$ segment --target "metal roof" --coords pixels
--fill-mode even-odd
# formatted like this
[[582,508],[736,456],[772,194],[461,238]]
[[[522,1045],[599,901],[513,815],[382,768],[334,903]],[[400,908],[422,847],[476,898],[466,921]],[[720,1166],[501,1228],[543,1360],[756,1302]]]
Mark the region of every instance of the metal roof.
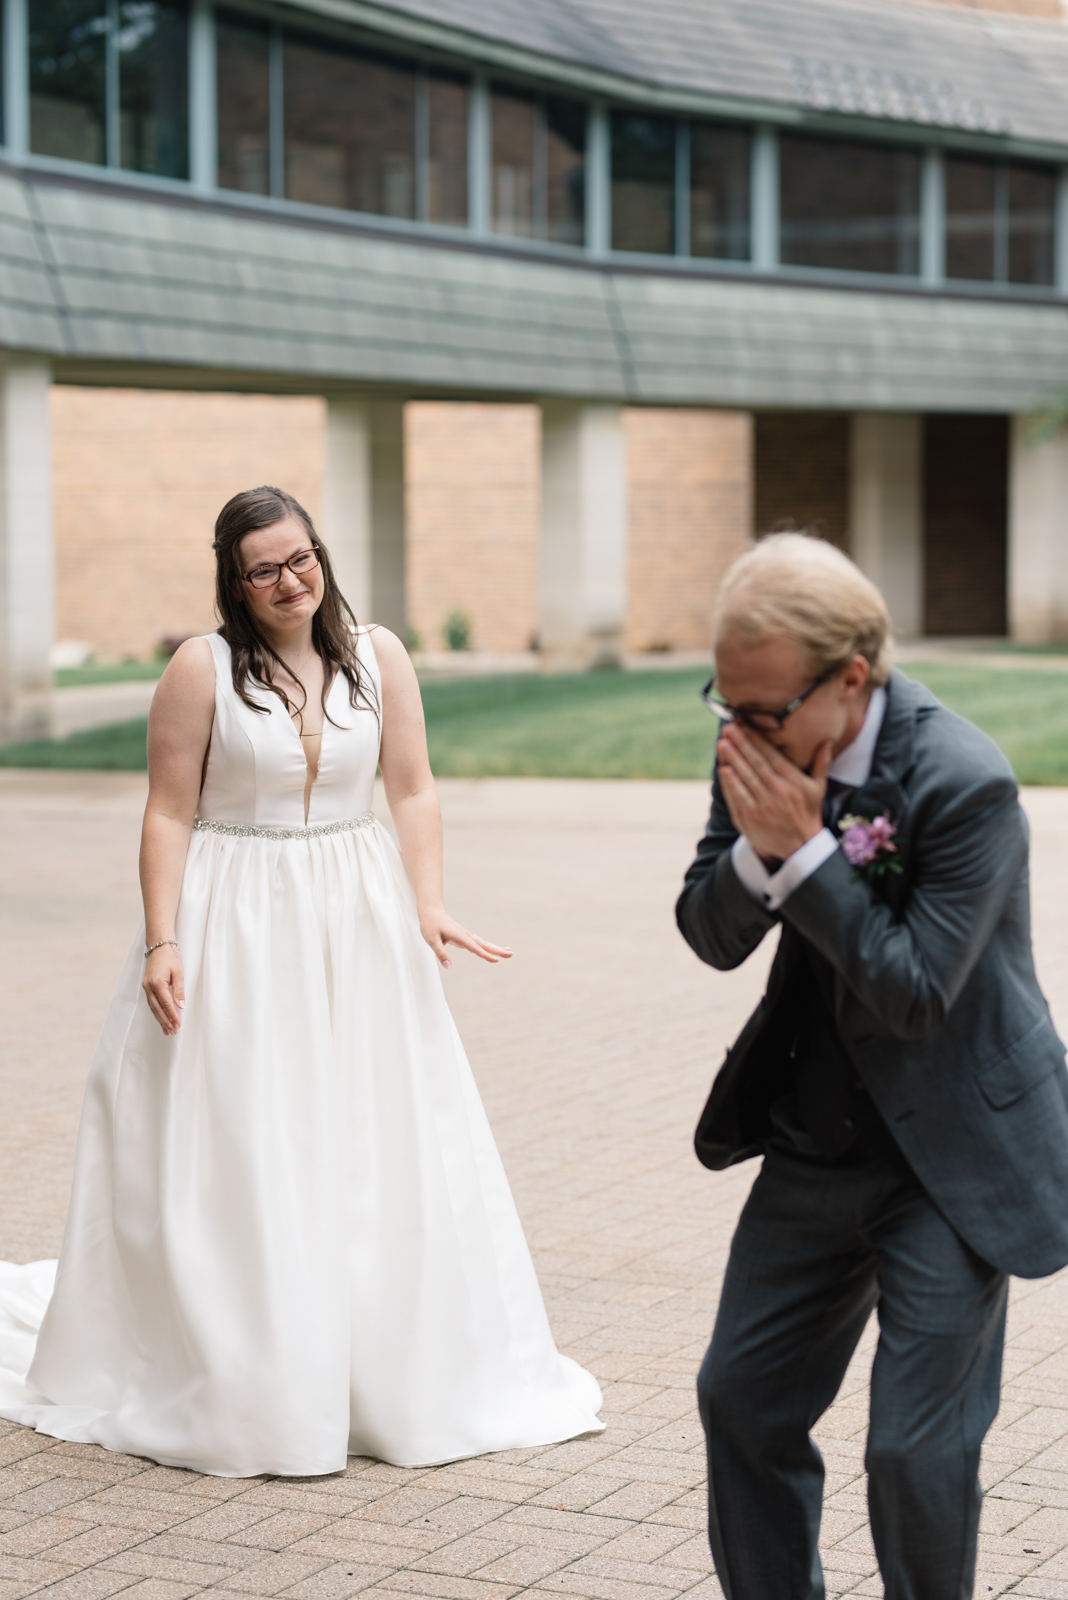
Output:
[[920,0],[617,0],[293,0],[297,4],[405,31],[426,29],[426,36],[492,62],[510,59],[551,77],[553,64],[573,78],[576,71],[627,90],[693,99],[924,126],[1068,147],[1068,28],[1061,22],[939,6]]

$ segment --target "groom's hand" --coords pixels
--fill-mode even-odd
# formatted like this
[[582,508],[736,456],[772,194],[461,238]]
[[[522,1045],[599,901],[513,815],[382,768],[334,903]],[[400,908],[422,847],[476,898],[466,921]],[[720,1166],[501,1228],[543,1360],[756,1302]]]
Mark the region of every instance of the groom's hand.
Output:
[[817,750],[810,773],[804,772],[766,738],[736,722],[725,726],[717,747],[720,783],[734,823],[766,865],[783,861],[821,831],[827,775],[833,756],[833,745],[829,740]]

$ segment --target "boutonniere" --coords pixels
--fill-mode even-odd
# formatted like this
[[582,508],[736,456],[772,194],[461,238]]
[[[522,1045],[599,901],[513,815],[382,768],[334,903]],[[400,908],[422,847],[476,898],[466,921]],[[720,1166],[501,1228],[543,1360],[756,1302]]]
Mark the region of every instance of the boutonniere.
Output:
[[900,862],[894,859],[898,850],[893,841],[898,829],[887,813],[871,818],[855,815],[845,815],[838,822],[843,852],[854,870],[854,877],[880,878],[888,872],[900,874],[904,871]]

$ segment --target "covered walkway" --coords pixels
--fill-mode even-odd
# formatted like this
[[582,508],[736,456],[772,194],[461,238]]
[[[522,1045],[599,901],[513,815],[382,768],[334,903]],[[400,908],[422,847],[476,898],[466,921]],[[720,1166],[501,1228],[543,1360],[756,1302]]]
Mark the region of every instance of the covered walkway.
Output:
[[133,16],[114,0],[88,0],[76,23],[57,0],[3,0],[4,75],[0,190],[0,741],[48,731],[55,580],[49,393],[53,384],[325,396],[327,413],[322,522],[357,613],[403,630],[408,619],[403,406],[419,399],[537,404],[541,439],[536,614],[541,663],[550,671],[617,661],[625,627],[629,522],[625,407],[705,408],[754,416],[754,528],[801,515],[844,542],[886,592],[899,634],[981,631],[1035,641],[1068,635],[1068,434],[1034,443],[1029,416],[1060,390],[1068,358],[1067,30],[1053,0],[1034,0],[1003,17],[913,0],[722,0],[709,21],[679,0],[649,10],[625,0],[540,0],[504,8],[487,0],[306,0],[170,1]]

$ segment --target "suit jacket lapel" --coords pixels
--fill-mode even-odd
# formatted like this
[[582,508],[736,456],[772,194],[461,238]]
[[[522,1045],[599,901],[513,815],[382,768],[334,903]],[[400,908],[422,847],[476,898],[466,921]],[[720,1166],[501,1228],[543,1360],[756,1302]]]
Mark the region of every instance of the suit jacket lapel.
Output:
[[900,907],[910,877],[909,826],[909,805],[903,782],[912,764],[916,706],[916,686],[895,668],[887,685],[887,702],[882,726],[876,743],[870,777],[853,792],[844,808],[847,813],[870,818],[887,814],[898,829],[896,840],[903,874],[888,873],[879,881],[884,898],[895,910]]

